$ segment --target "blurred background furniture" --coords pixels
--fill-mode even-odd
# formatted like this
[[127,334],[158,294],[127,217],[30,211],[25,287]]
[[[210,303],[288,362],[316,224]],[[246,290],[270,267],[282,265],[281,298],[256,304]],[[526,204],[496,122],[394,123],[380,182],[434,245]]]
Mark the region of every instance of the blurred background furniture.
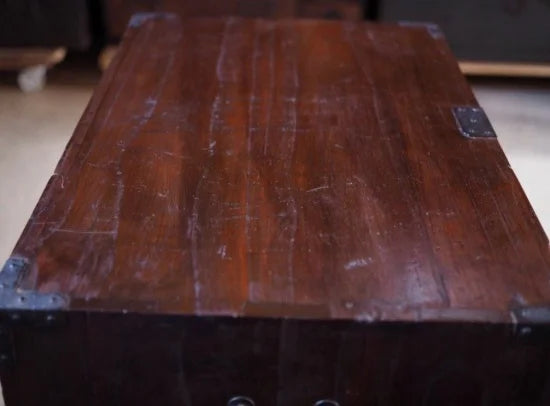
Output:
[[362,2],[358,0],[223,0],[203,0],[199,1],[193,0],[102,0],[103,11],[107,39],[111,41],[118,41],[125,29],[131,15],[140,12],[157,12],[161,11],[174,13],[184,17],[216,17],[232,15],[247,17],[280,18],[329,18],[359,20],[363,18],[363,11]]
[[[167,0],[1,0],[0,5],[0,47],[32,47],[63,48],[100,53],[98,64],[105,69],[114,54],[118,43],[131,16],[136,13],[151,12],[170,12],[185,17],[218,17],[230,15],[248,17],[275,18],[322,18],[389,22],[410,21],[436,23],[443,32],[453,51],[460,61],[463,72],[473,75],[498,76],[550,77],[550,0],[415,0]],[[0,69],[15,69],[11,65],[3,63],[0,56]],[[45,72],[45,67],[33,71],[36,77]]]
[[377,16],[379,20],[392,22],[405,20],[434,22],[439,25],[457,58],[465,60],[500,61],[531,62],[550,61],[550,1],[546,0],[450,0],[379,0]]
[[429,21],[439,25],[457,58],[461,61],[461,68],[464,73],[473,75],[496,76],[550,77],[550,0],[544,0],[430,0],[379,0],[376,6],[376,19],[383,22],[412,21]]
[[66,49],[62,47],[56,48],[34,48],[27,47],[23,48],[0,48],[0,68],[6,70],[14,70],[18,71],[17,81],[19,86],[22,91],[27,92],[42,90],[45,84],[46,76],[46,72],[48,68],[62,61],[65,57],[66,53]]
[[89,6],[87,0],[1,0],[0,5],[0,69],[19,71],[17,81],[22,91],[32,91],[41,90],[45,84],[47,69],[63,60],[67,49],[88,50],[92,40],[92,33],[90,29]]
[[64,46],[72,49],[85,50],[91,45],[92,35],[90,29],[90,16],[88,0],[0,0],[0,47],[53,47]]

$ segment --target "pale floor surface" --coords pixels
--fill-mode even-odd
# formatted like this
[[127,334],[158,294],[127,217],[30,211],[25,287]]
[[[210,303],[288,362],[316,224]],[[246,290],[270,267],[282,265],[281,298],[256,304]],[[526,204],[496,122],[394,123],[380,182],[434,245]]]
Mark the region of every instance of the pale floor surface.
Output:
[[520,84],[512,82],[502,82],[488,81],[482,82],[478,81],[473,82],[473,88],[479,102],[489,117],[497,134],[501,145],[511,165],[534,209],[547,235],[550,236],[550,80]]
[[[24,95],[13,85],[0,83],[0,265],[8,257],[68,141],[77,122],[91,95],[97,76],[92,74],[81,80],[74,80],[75,74],[68,80],[59,76],[50,82],[42,92]],[[492,121],[502,146],[547,234],[550,234],[550,124],[550,82],[526,82],[480,81],[473,82],[476,95]]]

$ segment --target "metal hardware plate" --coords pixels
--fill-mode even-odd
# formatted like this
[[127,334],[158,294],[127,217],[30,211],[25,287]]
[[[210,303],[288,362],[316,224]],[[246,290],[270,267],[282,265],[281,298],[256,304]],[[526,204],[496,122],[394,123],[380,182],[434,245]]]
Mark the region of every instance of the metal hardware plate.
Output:
[[479,107],[465,106],[457,106],[452,109],[459,130],[463,136],[470,138],[495,138],[496,134],[490,122],[483,109]]
[[62,309],[68,306],[68,301],[64,296],[54,293],[45,293],[21,289],[18,288],[19,283],[24,279],[28,268],[28,260],[18,257],[9,258],[0,273],[0,309],[17,310],[49,310]]
[[227,406],[255,406],[255,404],[253,400],[245,396],[237,396],[233,397],[228,401]]
[[0,289],[0,309],[33,310],[48,310],[61,309],[65,307],[67,303],[65,298],[58,294],[48,294],[32,291],[22,290]]
[[7,260],[0,273],[0,289],[14,289],[18,284],[24,277],[24,274],[27,267],[27,261],[23,258],[13,257]]
[[140,12],[142,13],[137,13],[132,16],[129,21],[128,26],[131,27],[137,27],[149,20],[162,18],[166,19],[171,18],[178,18],[174,14],[165,12]]

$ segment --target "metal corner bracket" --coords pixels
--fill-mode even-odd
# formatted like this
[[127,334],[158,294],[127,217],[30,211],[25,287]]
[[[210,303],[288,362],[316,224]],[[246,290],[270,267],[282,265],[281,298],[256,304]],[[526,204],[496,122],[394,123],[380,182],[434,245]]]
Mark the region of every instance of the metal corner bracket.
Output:
[[550,305],[548,306],[533,306],[519,307],[511,309],[511,311],[517,323],[529,323],[550,324]]
[[546,343],[550,334],[550,305],[539,305],[537,306],[526,306],[514,307],[510,309],[510,314],[514,323],[513,330],[515,338],[525,343],[535,344]]
[[68,300],[63,295],[56,293],[45,293],[17,288],[23,280],[28,272],[29,263],[25,258],[19,257],[12,257],[8,259],[0,272],[0,310],[58,310],[66,308],[68,304]]
[[164,12],[141,12],[132,15],[128,23],[128,27],[137,27],[143,24],[144,22],[155,19],[162,19],[177,18],[174,13]]
[[18,324],[29,324],[33,326],[50,326],[61,325],[65,323],[65,313],[58,311],[67,307],[68,301],[63,295],[55,293],[44,293],[18,288],[28,274],[30,264],[26,258],[14,256],[8,259],[0,272],[0,370],[11,369],[16,365],[16,356],[11,326]]
[[482,108],[475,106],[458,106],[451,108],[459,130],[462,135],[468,138],[495,138],[496,134],[487,116]]

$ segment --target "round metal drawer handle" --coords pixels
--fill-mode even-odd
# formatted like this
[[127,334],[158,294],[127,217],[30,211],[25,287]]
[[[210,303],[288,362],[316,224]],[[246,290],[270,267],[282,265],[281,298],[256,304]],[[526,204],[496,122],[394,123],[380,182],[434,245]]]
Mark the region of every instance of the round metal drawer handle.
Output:
[[233,397],[228,401],[227,406],[255,406],[255,404],[253,400],[247,397],[243,396],[236,396],[234,397]]
[[323,399],[324,400],[320,400],[315,403],[314,406],[340,406],[339,403],[333,400]]

